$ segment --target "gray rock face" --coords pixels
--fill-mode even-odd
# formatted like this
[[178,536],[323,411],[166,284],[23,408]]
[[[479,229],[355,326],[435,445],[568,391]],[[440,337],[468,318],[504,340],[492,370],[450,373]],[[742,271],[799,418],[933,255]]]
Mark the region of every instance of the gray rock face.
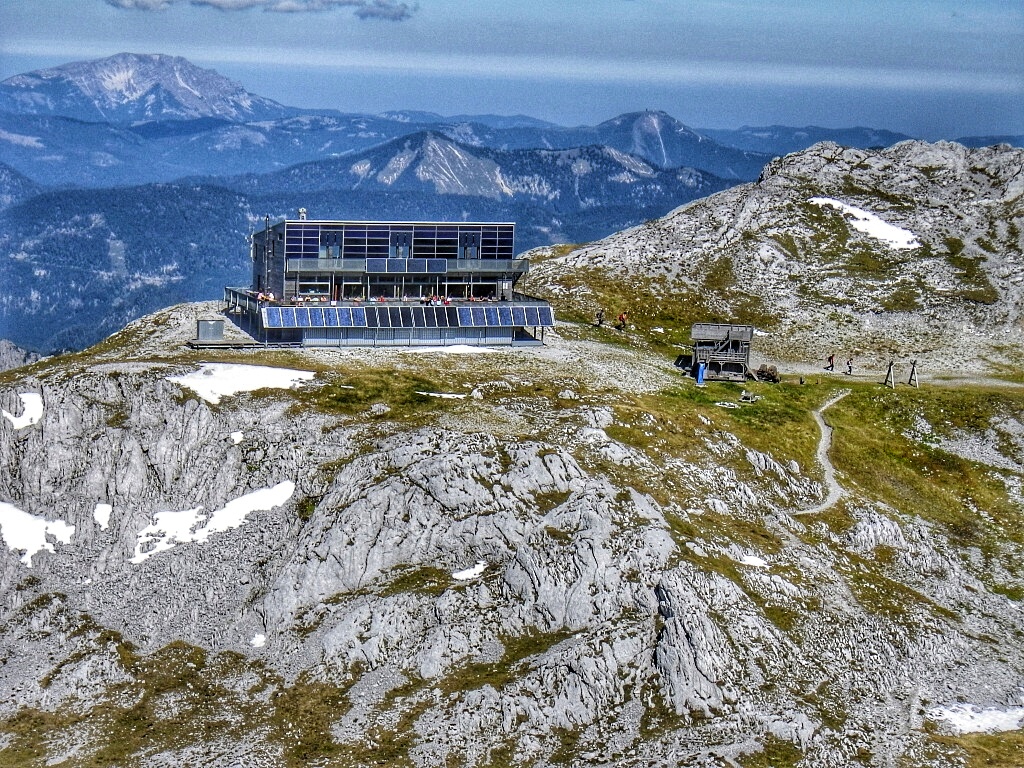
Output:
[[22,349],[6,339],[0,339],[0,371],[8,370],[32,363],[40,357],[36,354]]
[[[421,766],[485,765],[512,754],[522,764],[720,765],[774,743],[788,744],[806,765],[845,766],[859,753],[875,766],[909,758],[938,767],[922,727],[924,701],[1010,706],[1021,693],[1020,603],[989,590],[981,576],[989,566],[963,559],[941,531],[865,498],[849,502],[847,530],[790,514],[821,499],[820,470],[751,447],[705,418],[685,455],[621,441],[632,429],[658,430],[654,417],[621,410],[593,393],[628,360],[635,373],[620,398],[658,391],[668,364],[616,349],[551,336],[548,349],[448,359],[376,351],[298,353],[285,362],[320,371],[306,388],[233,395],[213,406],[167,379],[197,367],[143,336],[134,337],[135,362],[125,361],[126,347],[54,363],[0,388],[0,407],[18,416],[24,392],[42,395],[42,418],[24,427],[0,418],[0,600],[0,755],[32,742],[11,723],[34,712],[49,723],[42,755],[86,760],[116,738],[140,764],[287,765],[393,754]],[[376,394],[353,412],[318,407],[333,385],[381,369],[392,379],[444,368],[481,397],[410,408],[408,401]],[[75,526],[67,544],[50,537],[26,565],[10,540],[18,515]],[[874,605],[875,553],[885,549],[901,590],[918,595],[893,614]],[[250,505],[230,526],[221,514],[281,483],[295,483],[287,500]],[[152,725],[146,742],[118,729],[129,715]],[[154,524],[169,532],[153,550],[140,550],[140,533]],[[164,315],[159,326],[142,321],[128,331],[176,334]],[[112,506],[106,522],[96,504]]]

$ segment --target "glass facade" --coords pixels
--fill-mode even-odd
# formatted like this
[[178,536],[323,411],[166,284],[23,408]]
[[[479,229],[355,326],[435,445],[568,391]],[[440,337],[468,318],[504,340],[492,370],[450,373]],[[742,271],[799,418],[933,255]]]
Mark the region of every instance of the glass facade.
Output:
[[498,298],[511,292],[514,284],[528,269],[527,261],[515,259],[514,224],[494,222],[375,222],[311,221],[302,219],[281,221],[252,235],[253,290],[273,292],[277,298],[312,297],[334,300],[382,298],[412,298],[435,295],[462,298]]

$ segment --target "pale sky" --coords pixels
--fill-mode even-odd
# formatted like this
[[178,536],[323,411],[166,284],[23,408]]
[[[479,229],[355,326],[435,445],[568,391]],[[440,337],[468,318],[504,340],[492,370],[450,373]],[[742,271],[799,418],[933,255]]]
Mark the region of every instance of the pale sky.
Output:
[[599,122],[626,111],[660,108],[694,127],[784,124],[890,128],[926,138],[998,133],[1024,133],[1024,0],[785,0],[781,2],[738,0],[546,0],[72,0],[11,0],[0,4],[0,78],[69,61],[102,57],[123,51],[180,55],[241,82],[248,90],[289,105],[374,113],[394,109],[428,110],[447,115],[462,113],[526,114],[568,125]]

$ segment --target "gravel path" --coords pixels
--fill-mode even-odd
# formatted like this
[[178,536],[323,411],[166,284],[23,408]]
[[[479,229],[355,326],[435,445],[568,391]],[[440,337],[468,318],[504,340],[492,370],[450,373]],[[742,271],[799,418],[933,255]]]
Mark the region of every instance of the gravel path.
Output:
[[829,449],[831,445],[832,429],[824,420],[822,415],[824,411],[850,394],[850,390],[844,390],[837,393],[812,414],[819,427],[821,433],[816,453],[816,458],[824,470],[825,484],[828,490],[825,500],[820,504],[812,508],[791,513],[795,515],[807,515],[820,513],[832,507],[845,492],[835,479],[835,470],[828,455]]

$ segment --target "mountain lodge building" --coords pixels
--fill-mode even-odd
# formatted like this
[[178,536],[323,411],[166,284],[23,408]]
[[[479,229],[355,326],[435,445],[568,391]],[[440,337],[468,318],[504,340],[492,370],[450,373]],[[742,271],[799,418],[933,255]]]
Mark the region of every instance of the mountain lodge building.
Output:
[[540,343],[544,328],[555,324],[549,302],[516,293],[515,284],[529,269],[528,260],[514,257],[514,223],[486,222],[385,222],[308,220],[302,208],[298,218],[267,225],[251,237],[252,279],[251,288],[224,288],[228,310],[238,313],[247,332],[267,343],[296,343],[308,346],[447,345],[515,345]]

